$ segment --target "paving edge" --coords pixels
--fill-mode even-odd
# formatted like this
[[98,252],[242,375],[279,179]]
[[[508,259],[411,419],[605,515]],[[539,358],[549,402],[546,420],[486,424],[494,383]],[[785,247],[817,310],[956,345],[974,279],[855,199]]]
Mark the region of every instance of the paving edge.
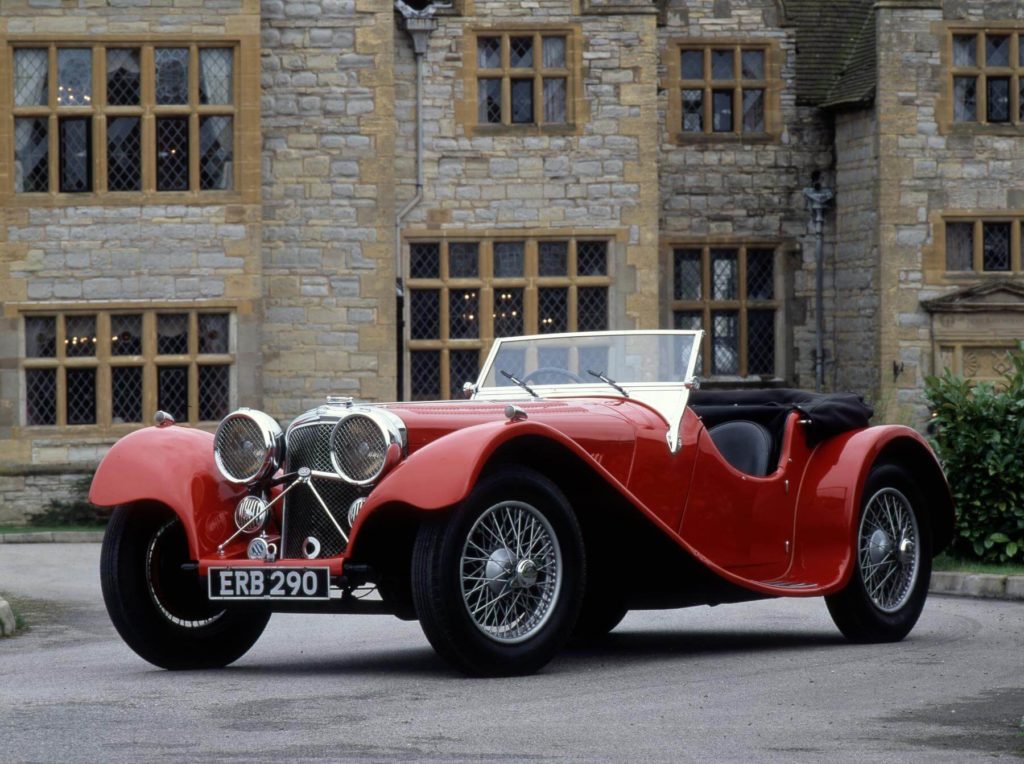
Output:
[[935,593],[974,597],[1024,601],[1024,576],[991,574],[963,573],[944,571],[933,571],[930,585],[930,592]]
[[13,635],[16,629],[16,621],[12,609],[5,599],[0,598],[0,637],[4,637]]
[[[1024,575],[973,574],[947,571],[933,571],[929,589],[931,593],[983,598],[1024,601]],[[103,541],[104,530],[95,531],[49,531],[0,534],[0,544],[9,543],[98,543]],[[0,599],[0,620],[4,617],[4,611],[10,614],[10,609],[6,602]]]
[[0,534],[0,544],[33,543],[95,543],[102,542],[104,533],[103,529],[95,531],[50,531],[10,533]]

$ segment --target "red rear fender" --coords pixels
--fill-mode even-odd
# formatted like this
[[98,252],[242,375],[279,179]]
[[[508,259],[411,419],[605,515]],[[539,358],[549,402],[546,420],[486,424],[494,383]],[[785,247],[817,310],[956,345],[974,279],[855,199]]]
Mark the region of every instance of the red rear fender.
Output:
[[100,464],[92,483],[89,496],[91,502],[102,507],[145,502],[157,502],[170,508],[180,517],[188,536],[191,552],[195,559],[210,554],[234,531],[232,511],[245,490],[225,481],[215,466],[212,447],[213,437],[210,433],[182,427],[147,427],[125,436],[114,445]]
[[837,436],[820,445],[814,452],[805,471],[798,498],[794,534],[794,558],[785,580],[816,583],[820,594],[836,591],[844,587],[853,570],[857,528],[864,484],[875,462],[886,461],[903,466],[911,475],[927,498],[927,508],[932,514],[932,529],[939,542],[951,525],[953,508],[945,478],[930,448],[922,436],[911,428],[895,425],[873,427]]

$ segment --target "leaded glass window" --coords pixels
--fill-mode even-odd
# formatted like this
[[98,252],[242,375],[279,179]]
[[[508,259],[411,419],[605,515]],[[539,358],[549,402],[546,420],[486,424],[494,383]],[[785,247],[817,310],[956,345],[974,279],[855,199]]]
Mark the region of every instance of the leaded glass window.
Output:
[[569,68],[569,34],[545,32],[530,34],[514,33],[480,35],[476,39],[476,78],[477,122],[481,125],[565,125],[571,120],[572,73]]
[[215,422],[231,410],[234,355],[230,337],[230,313],[195,309],[170,313],[151,311],[136,312],[104,311],[25,316],[25,423],[34,426],[110,426],[151,420],[158,409],[164,409],[180,422]]
[[526,334],[601,330],[609,328],[609,291],[612,263],[609,240],[557,238],[511,240],[414,241],[409,244],[408,340],[409,356],[407,388],[412,399],[432,399],[444,395],[460,397],[463,383],[475,378],[481,354],[486,352],[494,338]]
[[673,327],[680,329],[705,329],[705,334],[697,372],[726,377],[780,377],[776,335],[781,306],[776,287],[776,253],[773,248],[758,246],[679,246],[672,249],[673,288],[672,299]]
[[679,48],[678,91],[678,113],[670,108],[670,115],[675,115],[676,123],[684,139],[699,135],[764,135],[768,131],[769,51],[767,47],[740,45],[727,47],[702,45],[698,46],[683,45]]
[[995,217],[991,219],[972,218],[956,215],[946,219],[943,224],[944,236],[940,240],[944,248],[944,263],[946,272],[952,274],[984,273],[1001,274],[1022,272],[1021,241],[1022,216]]
[[230,337],[232,317],[227,312],[194,310],[173,313],[110,311],[25,315],[24,320],[24,423],[31,426],[108,426],[148,421],[160,407],[182,422],[218,421],[231,410],[234,352]]
[[1024,57],[1020,54],[1024,43],[1024,33],[1018,30],[1002,31],[957,29],[950,32],[950,93],[952,100],[952,116],[954,123],[972,123],[998,125],[1024,125],[1024,99],[1020,98],[1024,90]]
[[73,47],[53,44],[34,47],[16,47],[12,52],[9,108],[14,116],[13,189],[17,193],[81,194],[230,191],[235,188],[236,163],[234,153],[236,123],[235,48],[229,47],[134,45]]

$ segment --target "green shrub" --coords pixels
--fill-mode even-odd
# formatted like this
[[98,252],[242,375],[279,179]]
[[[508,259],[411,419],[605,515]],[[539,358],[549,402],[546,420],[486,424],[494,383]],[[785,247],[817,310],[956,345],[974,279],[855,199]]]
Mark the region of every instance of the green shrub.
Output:
[[954,495],[958,515],[956,532],[951,551],[955,556],[995,563],[1024,559],[1024,352],[1012,355],[1013,367],[1000,385],[984,382],[974,382],[957,377],[947,370],[943,376],[926,378],[926,395],[933,411],[933,444],[943,465]]
[[108,508],[100,508],[90,503],[87,498],[92,476],[88,475],[75,482],[67,499],[51,499],[46,508],[28,518],[29,524],[33,526],[93,526],[102,527],[107,524],[110,512]]

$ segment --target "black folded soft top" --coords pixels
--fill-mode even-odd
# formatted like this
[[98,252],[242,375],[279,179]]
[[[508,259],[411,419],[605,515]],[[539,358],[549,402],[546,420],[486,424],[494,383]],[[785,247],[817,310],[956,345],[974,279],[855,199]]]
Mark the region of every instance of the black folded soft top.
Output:
[[806,430],[809,445],[814,445],[834,435],[851,430],[867,427],[874,412],[859,395],[848,393],[816,393],[792,389],[779,388],[736,391],[696,391],[689,396],[689,406],[709,427],[725,421],[745,419],[762,423],[771,430],[781,426],[786,414],[795,410],[800,412],[807,421]]

